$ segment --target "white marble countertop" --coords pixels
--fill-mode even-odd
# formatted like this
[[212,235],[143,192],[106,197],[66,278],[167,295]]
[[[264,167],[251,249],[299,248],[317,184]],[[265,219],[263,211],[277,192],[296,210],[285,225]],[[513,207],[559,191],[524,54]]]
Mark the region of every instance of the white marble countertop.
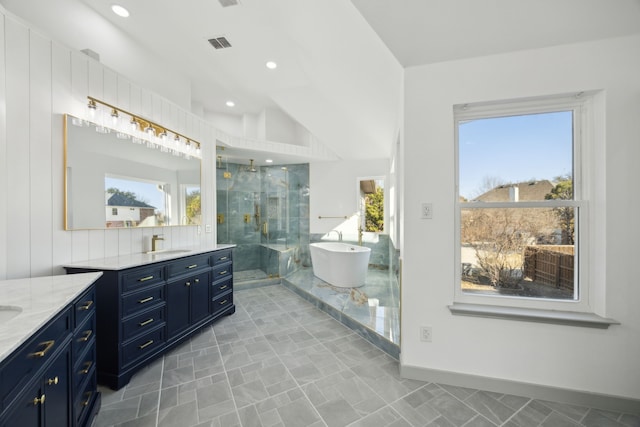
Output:
[[0,281],[0,310],[7,309],[21,312],[11,319],[0,321],[0,362],[8,356],[78,296],[91,284],[103,274],[100,272],[83,274],[40,277]]
[[198,246],[168,249],[151,253],[136,253],[125,255],[76,262],[64,264],[63,267],[105,270],[120,270],[184,257],[212,251],[226,249],[235,247],[235,244],[215,244],[217,245]]

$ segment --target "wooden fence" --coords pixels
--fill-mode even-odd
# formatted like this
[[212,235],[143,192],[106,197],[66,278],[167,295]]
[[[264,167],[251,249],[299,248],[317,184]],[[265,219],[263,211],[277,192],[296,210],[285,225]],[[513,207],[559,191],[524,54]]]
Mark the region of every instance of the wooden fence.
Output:
[[524,264],[524,273],[525,277],[537,282],[552,285],[558,288],[574,290],[574,245],[538,245],[525,247]]

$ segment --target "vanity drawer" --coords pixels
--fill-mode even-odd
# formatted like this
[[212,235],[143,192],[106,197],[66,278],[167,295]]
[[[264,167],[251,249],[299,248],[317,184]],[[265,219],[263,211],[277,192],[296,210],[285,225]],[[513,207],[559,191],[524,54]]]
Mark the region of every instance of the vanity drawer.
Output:
[[228,280],[218,281],[216,282],[211,285],[211,292],[212,290],[211,296],[214,298],[219,295],[230,290],[232,290],[233,286],[233,282],[231,278],[226,279]]
[[134,316],[123,322],[123,342],[139,334],[154,328],[165,321],[165,304],[151,310],[148,310]]
[[83,383],[89,376],[93,374],[95,365],[96,353],[94,342],[96,341],[91,341],[91,345],[89,349],[78,358],[75,361],[72,380],[73,390],[79,390]]
[[86,322],[76,329],[73,338],[73,357],[75,358],[84,351],[90,344],[93,345],[92,341],[95,335],[96,327],[96,322],[95,315],[85,320]]
[[93,402],[96,398],[97,389],[96,376],[93,372],[89,372],[90,379],[82,390],[83,391],[76,393],[77,398],[73,404],[74,404],[76,422],[75,426],[79,426],[83,425]]
[[232,305],[233,305],[233,293],[229,291],[229,293],[213,299],[211,303],[211,307],[210,310],[212,314],[214,314]]
[[122,288],[124,292],[135,290],[145,286],[156,284],[164,281],[164,270],[162,266],[156,265],[149,267],[132,269],[122,275]]
[[164,301],[164,296],[165,286],[163,285],[148,288],[138,292],[132,293],[122,298],[122,302],[123,306],[122,309],[123,317],[149,308],[159,303]]
[[88,292],[81,296],[78,300],[74,305],[75,317],[74,328],[78,328],[78,325],[82,324],[85,319],[95,313],[95,306],[96,296],[95,287],[92,285]]
[[168,264],[167,268],[168,270],[168,278],[175,277],[184,274],[190,274],[199,270],[210,267],[209,262],[209,255],[206,254],[202,255],[197,255],[175,260]]
[[212,280],[212,282],[217,282],[224,279],[229,278],[232,276],[232,264],[229,264],[225,265],[219,266],[213,269]]
[[122,363],[124,367],[140,359],[164,345],[165,336],[164,332],[165,328],[161,327],[149,333],[134,339],[123,346],[122,357]]
[[230,249],[226,250],[216,251],[212,256],[212,265],[215,266],[226,263],[232,261],[232,251],[233,250]]
[[14,398],[15,387],[34,376],[37,370],[41,368],[59,348],[63,344],[68,346],[68,341],[64,341],[70,335],[71,331],[72,310],[68,308],[50,322],[44,329],[37,333],[17,350],[13,353],[12,357],[2,364],[0,372],[0,396],[3,402],[2,407]]

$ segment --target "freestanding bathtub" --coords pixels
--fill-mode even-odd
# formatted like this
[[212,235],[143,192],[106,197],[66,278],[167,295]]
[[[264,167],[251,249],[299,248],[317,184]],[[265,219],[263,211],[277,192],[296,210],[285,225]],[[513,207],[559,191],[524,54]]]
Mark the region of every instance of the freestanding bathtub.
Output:
[[339,242],[320,242],[310,244],[310,251],[314,275],[326,282],[334,286],[341,287],[358,287],[364,285],[371,251],[370,248]]

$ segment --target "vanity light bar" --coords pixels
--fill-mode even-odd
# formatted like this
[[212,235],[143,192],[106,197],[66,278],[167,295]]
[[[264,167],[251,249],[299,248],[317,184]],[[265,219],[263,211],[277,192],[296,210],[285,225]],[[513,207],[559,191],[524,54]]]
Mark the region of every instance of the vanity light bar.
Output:
[[[124,114],[130,117],[129,123],[132,128],[131,131],[139,131],[147,133],[151,136],[166,141],[173,141],[177,146],[183,138],[185,142],[185,148],[190,151],[186,152],[176,147],[173,148],[178,152],[187,156],[201,157],[201,143],[175,131],[165,127],[120,108],[90,96],[88,96],[88,108],[93,116],[97,110],[98,104],[108,108],[110,117],[116,121],[120,116],[120,114]],[[173,139],[168,139],[168,132],[174,135]],[[92,116],[89,121],[96,120]],[[130,136],[136,138],[135,134]]]

